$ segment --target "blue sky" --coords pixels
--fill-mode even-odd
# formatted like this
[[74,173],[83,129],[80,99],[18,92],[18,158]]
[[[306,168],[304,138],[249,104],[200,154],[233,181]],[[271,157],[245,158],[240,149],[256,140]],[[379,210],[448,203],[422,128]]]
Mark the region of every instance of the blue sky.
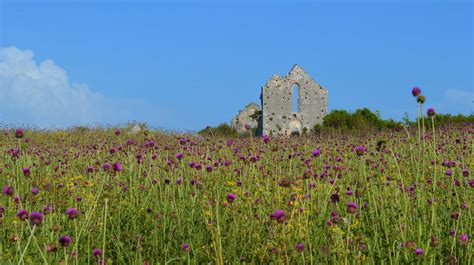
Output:
[[469,1],[233,1],[222,3],[215,1],[179,1],[175,2],[129,1],[3,1],[0,6],[0,121],[9,124],[25,124],[43,127],[79,124],[116,124],[133,120],[144,121],[153,126],[168,129],[194,130],[228,121],[248,102],[258,102],[261,88],[273,73],[285,74],[297,63],[329,92],[329,108],[353,110],[362,107],[379,110],[383,117],[400,119],[406,111],[413,117],[417,105],[409,93],[414,85],[420,87],[427,98],[427,107],[434,107],[438,112],[471,114],[474,110],[473,59],[473,3]]

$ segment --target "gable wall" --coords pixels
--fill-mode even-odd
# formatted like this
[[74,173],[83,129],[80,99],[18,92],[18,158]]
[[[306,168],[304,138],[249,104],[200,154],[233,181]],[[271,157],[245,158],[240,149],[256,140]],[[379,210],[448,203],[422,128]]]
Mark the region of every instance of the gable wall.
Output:
[[[300,124],[301,128],[305,128],[309,130],[313,129],[314,125],[322,123],[324,117],[327,113],[327,91],[313,80],[299,67],[295,66],[287,76],[281,77],[275,75],[268,81],[262,89],[261,99],[263,115],[262,120],[262,133],[265,135],[288,135],[292,130],[296,130],[294,126]],[[292,113],[292,96],[294,83],[299,86],[299,113]]]

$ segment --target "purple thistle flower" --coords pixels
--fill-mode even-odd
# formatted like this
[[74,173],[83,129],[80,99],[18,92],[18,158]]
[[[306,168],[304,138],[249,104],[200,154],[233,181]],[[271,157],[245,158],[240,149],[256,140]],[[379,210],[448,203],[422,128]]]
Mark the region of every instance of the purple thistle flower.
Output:
[[367,151],[366,150],[365,146],[361,145],[361,146],[356,147],[356,154],[359,156],[365,155],[363,154]]
[[464,169],[462,172],[462,173],[464,177],[468,177],[469,175],[469,170],[468,169]]
[[321,152],[320,148],[318,148],[312,151],[312,156],[314,157],[318,157],[321,153]]
[[22,221],[24,221],[28,218],[29,214],[28,211],[27,211],[23,209],[21,210],[17,213],[17,217]]
[[415,249],[415,253],[418,257],[419,256],[423,255],[424,251],[422,250],[424,249],[418,248]]
[[432,108],[428,108],[427,112],[427,116],[430,117],[434,116],[436,114],[434,109]]
[[412,90],[412,94],[414,97],[418,97],[421,93],[421,89],[417,87],[414,87]]
[[179,160],[182,160],[184,156],[183,153],[177,153],[175,157]]
[[230,204],[231,203],[237,198],[237,195],[233,193],[229,193],[227,196],[227,200]]
[[358,207],[356,203],[354,202],[349,202],[347,205],[347,212],[351,213],[355,213]]
[[280,209],[276,210],[275,209],[274,213],[270,215],[270,217],[272,220],[276,220],[277,222],[282,223],[286,220],[286,215],[284,211]]
[[270,137],[268,135],[264,135],[262,138],[262,140],[266,143],[268,143],[270,141]]
[[460,240],[462,244],[466,244],[467,243],[469,239],[467,234],[462,234],[459,236],[459,240]]
[[36,187],[33,187],[31,191],[33,195],[37,195],[39,191],[40,190]]
[[302,252],[304,252],[304,244],[300,243],[296,244],[296,247],[295,247],[297,251],[301,253]]
[[121,172],[123,169],[122,164],[119,162],[115,162],[113,165],[113,170],[116,172]]
[[11,196],[13,193],[13,187],[6,185],[3,188],[3,193],[8,196]]
[[276,210],[271,216],[272,219],[277,219],[281,217],[285,216],[285,212],[282,210]]
[[229,148],[230,147],[236,142],[232,139],[228,139],[226,144]]
[[145,145],[146,147],[150,148],[155,146],[156,142],[152,140],[150,140],[146,142]]
[[190,245],[187,243],[183,243],[182,246],[183,251],[188,252],[190,249]]
[[29,217],[30,223],[33,225],[38,225],[42,223],[43,221],[43,214],[39,212],[32,212]]
[[455,229],[450,229],[449,234],[452,236],[454,236],[456,232],[455,233]]
[[19,128],[17,129],[16,129],[15,133],[15,137],[18,138],[23,138],[24,136],[24,130],[20,128]]
[[213,171],[213,167],[210,165],[209,165],[205,167],[207,172],[212,172]]
[[94,257],[98,257],[102,256],[102,252],[103,253],[101,249],[99,248],[95,248],[92,253],[92,254]]
[[471,187],[474,188],[474,179],[470,179],[468,182]]
[[178,185],[181,185],[182,183],[182,179],[180,178],[179,177],[176,181],[177,186]]
[[76,208],[68,208],[65,213],[67,214],[65,215],[68,215],[70,220],[72,220],[76,218],[77,218],[78,214],[78,212]]
[[29,176],[31,172],[29,168],[23,168],[22,171],[24,175],[25,176]]
[[338,193],[335,193],[331,195],[330,198],[333,203],[336,203],[340,201],[340,197]]
[[64,247],[68,247],[70,244],[72,240],[73,239],[69,236],[63,236],[59,238],[58,242]]
[[111,169],[111,165],[108,163],[104,163],[102,167],[104,171],[109,171]]
[[451,176],[452,175],[452,171],[449,169],[447,169],[445,173],[446,176]]

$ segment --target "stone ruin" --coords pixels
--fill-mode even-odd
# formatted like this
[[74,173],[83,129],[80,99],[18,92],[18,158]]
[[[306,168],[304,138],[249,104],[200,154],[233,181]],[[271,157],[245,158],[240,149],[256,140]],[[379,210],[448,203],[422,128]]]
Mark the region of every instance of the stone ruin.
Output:
[[258,116],[261,110],[260,106],[258,104],[254,103],[249,103],[244,109],[240,110],[238,115],[232,119],[231,123],[231,127],[235,130],[240,134],[243,134],[249,131],[249,130],[246,126],[250,128],[258,128]]
[[[304,70],[296,64],[287,75],[283,77],[277,75],[273,75],[262,88],[261,96],[262,108],[262,133],[265,135],[284,135],[301,134],[306,131],[312,130],[316,124],[322,124],[323,118],[327,113],[327,90],[314,81]],[[293,98],[296,97],[296,106],[293,106]]]
[[276,135],[281,136],[300,135],[313,129],[316,124],[321,124],[324,117],[328,112],[327,90],[314,81],[299,65],[295,65],[286,76],[281,77],[275,74],[266,83],[262,88],[260,97],[262,109],[255,103],[250,104],[240,112],[232,121],[232,127],[239,132],[245,132],[245,124],[253,125],[257,124],[257,133],[261,135]]

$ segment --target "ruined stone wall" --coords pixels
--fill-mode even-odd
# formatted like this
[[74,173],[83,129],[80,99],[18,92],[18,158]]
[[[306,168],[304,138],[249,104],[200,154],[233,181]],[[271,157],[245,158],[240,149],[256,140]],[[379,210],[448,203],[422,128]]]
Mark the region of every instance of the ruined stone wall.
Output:
[[260,111],[260,106],[254,103],[250,103],[243,109],[239,111],[238,115],[233,118],[231,122],[231,127],[240,134],[248,132],[249,130],[245,128],[246,124],[252,128],[257,128],[258,124],[258,120],[256,120],[251,116]]
[[[305,129],[309,131],[313,129],[314,125],[322,123],[324,117],[327,113],[327,90],[323,88],[310,77],[296,64],[291,70],[287,76],[281,77],[274,75],[262,88],[261,98],[262,104],[262,133],[265,135],[288,135],[293,133],[297,133],[301,134]],[[298,98],[298,112],[293,112],[293,85],[299,85]]]

